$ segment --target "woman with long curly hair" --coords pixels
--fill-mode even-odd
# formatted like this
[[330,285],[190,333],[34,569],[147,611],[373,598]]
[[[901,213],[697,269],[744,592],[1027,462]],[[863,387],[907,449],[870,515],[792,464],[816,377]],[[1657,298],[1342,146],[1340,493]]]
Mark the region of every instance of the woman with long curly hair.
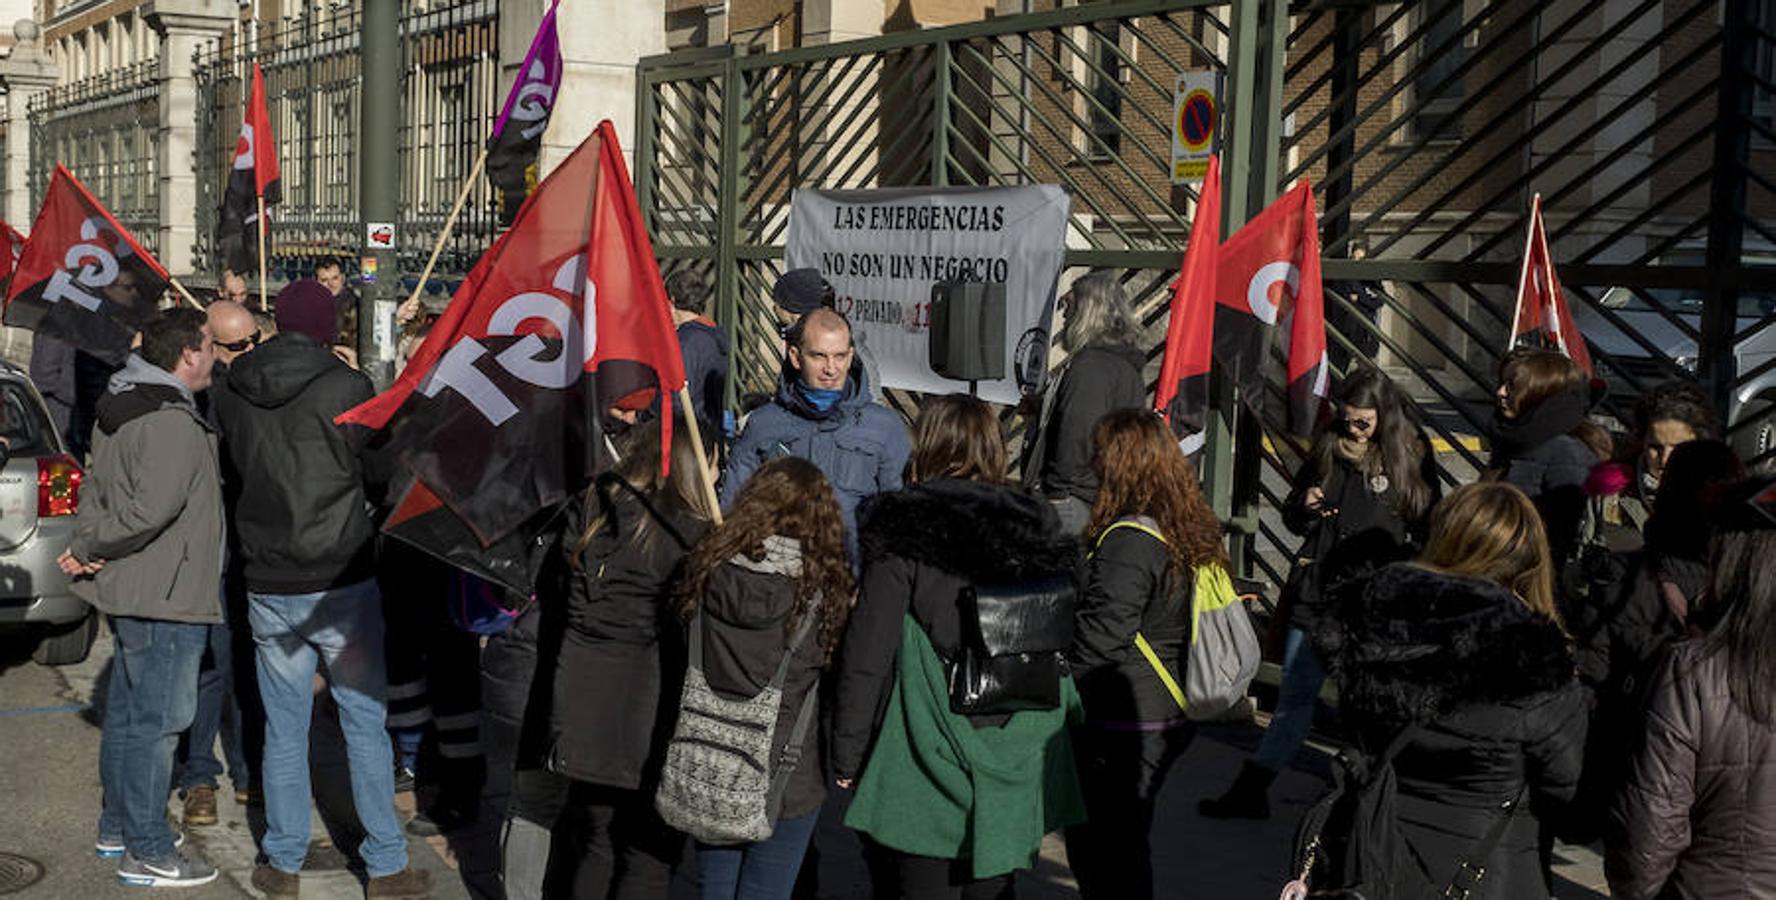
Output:
[[[759,467],[740,490],[725,521],[710,532],[692,551],[677,598],[680,618],[701,631],[703,673],[711,689],[722,698],[753,698],[769,685],[786,657],[790,658],[774,730],[771,760],[780,765],[805,703],[818,704],[819,684],[844,627],[856,590],[845,546],[844,520],[833,487],[815,465],[800,458],[784,457]],[[806,728],[794,771],[788,776],[771,837],[751,844],[715,846],[698,843],[697,856],[703,900],[789,898],[824,799],[822,746],[817,728]]]
[[[906,489],[868,499],[859,509],[863,571],[858,605],[848,625],[839,660],[831,762],[840,787],[858,791],[845,819],[889,859],[902,900],[982,900],[1010,896],[1015,870],[1030,867],[1044,834],[1084,817],[1066,738],[1067,720],[1078,706],[1057,666],[1061,703],[1054,708],[971,714],[955,712],[944,663],[956,665],[981,617],[968,598],[975,587],[1009,588],[1021,592],[1071,585],[1078,538],[1064,533],[1050,504],[1007,482],[1007,455],[999,421],[987,403],[961,393],[928,399],[914,424]],[[1072,624],[1069,610],[1025,619],[1035,630],[1064,630]]]
[[1084,897],[1146,898],[1153,895],[1149,834],[1156,799],[1170,765],[1188,746],[1195,729],[1135,641],[1139,634],[1176,681],[1185,666],[1197,569],[1228,565],[1220,525],[1201,492],[1195,473],[1161,419],[1149,409],[1119,409],[1100,418],[1091,435],[1098,490],[1085,533],[1092,549],[1076,614],[1074,645],[1069,655],[1087,711],[1087,721],[1072,734],[1090,822],[1066,830],[1069,857]]
[[1341,712],[1370,761],[1391,753],[1397,788],[1395,807],[1402,850],[1396,871],[1384,875],[1398,897],[1548,898],[1550,877],[1543,834],[1574,796],[1582,766],[1587,706],[1555,599],[1554,564],[1541,517],[1525,493],[1510,484],[1483,482],[1456,488],[1434,511],[1427,546],[1415,562],[1390,564],[1368,580],[1334,593],[1339,606],[1322,617],[1315,646],[1339,688]]
[[1318,433],[1281,509],[1285,525],[1302,538],[1275,617],[1283,626],[1283,679],[1275,710],[1258,749],[1223,796],[1201,800],[1198,811],[1211,818],[1269,818],[1268,788],[1301,747],[1311,726],[1325,675],[1309,641],[1323,594],[1340,583],[1363,576],[1384,564],[1410,557],[1414,546],[1422,543],[1439,490],[1433,454],[1405,397],[1382,371],[1365,364],[1342,379],[1333,397],[1336,414]]

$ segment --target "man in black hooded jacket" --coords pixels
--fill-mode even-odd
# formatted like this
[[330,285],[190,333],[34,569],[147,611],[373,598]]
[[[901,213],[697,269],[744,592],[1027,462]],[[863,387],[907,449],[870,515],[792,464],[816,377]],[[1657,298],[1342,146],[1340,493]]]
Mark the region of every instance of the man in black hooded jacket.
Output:
[[384,654],[384,624],[375,576],[375,534],[360,456],[366,432],[333,424],[336,416],[372,397],[371,383],[332,354],[338,319],[330,291],[306,278],[280,291],[275,309],[279,334],[236,362],[214,401],[228,451],[243,482],[236,515],[267,725],[262,779],[268,827],[261,848],[267,861],[254,871],[254,886],[273,898],[294,896],[308,845],[311,800],[307,756],[313,677],[323,659],[350,759],[353,802],[366,836],[359,849],[370,877],[369,898],[423,896],[429,889],[429,873],[408,868],[406,840],[393,809],[394,784],[392,748],[385,730],[387,683]]

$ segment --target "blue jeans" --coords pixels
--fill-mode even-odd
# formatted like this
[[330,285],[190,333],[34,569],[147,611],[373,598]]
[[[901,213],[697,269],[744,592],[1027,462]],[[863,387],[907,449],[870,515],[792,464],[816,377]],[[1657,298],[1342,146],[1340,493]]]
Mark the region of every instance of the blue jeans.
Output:
[[763,841],[737,846],[714,846],[698,843],[696,849],[702,900],[788,900],[794,889],[804,856],[820,816],[816,811],[796,818],[778,820],[772,835]]
[[1279,772],[1288,766],[1304,742],[1311,728],[1318,699],[1326,675],[1303,630],[1290,625],[1286,637],[1282,675],[1276,710],[1252,762],[1272,772]]
[[206,625],[114,616],[110,618],[114,647],[101,740],[100,763],[103,803],[99,826],[100,837],[122,836],[127,850],[138,859],[159,860],[172,856],[174,836],[165,813],[171,782],[174,751],[179,735],[189,727],[195,712],[198,671],[207,635]]
[[[233,643],[232,623],[208,625],[206,665],[200,667],[197,683],[196,713],[191,726],[178,748],[177,763],[183,767],[178,784],[181,793],[198,786],[216,787],[225,761],[230,780],[237,789],[245,789],[251,781],[251,768],[245,755],[242,712],[234,686]],[[223,762],[217,759],[215,748],[218,732],[222,740]]]
[[392,874],[407,867],[407,844],[393,806],[394,793],[392,752],[385,728],[386,683],[383,622],[377,585],[371,580],[319,593],[288,595],[249,593],[249,617],[256,646],[259,684],[266,717],[266,740],[261,775],[268,827],[261,848],[272,866],[289,874],[300,871],[309,846],[312,793],[308,762],[309,728],[314,703],[313,680],[318,662],[324,662],[346,743],[354,807],[366,835],[358,851],[371,878]]

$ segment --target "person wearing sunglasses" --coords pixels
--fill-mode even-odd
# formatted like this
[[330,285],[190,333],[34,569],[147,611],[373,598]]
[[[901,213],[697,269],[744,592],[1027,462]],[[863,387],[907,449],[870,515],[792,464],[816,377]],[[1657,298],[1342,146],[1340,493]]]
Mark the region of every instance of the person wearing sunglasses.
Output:
[[1399,390],[1380,369],[1363,365],[1346,376],[1333,395],[1335,416],[1319,430],[1283,507],[1284,523],[1303,540],[1282,593],[1274,622],[1283,627],[1283,676],[1275,712],[1256,754],[1245,765],[1225,795],[1200,801],[1199,812],[1211,818],[1269,818],[1268,787],[1296,754],[1312,725],[1317,700],[1327,675],[1306,636],[1313,633],[1333,592],[1390,562],[1409,558],[1428,532],[1430,512],[1440,494],[1433,455],[1418,420]]
[[219,364],[224,367],[232,364],[234,360],[258,346],[263,337],[252,314],[240,304],[230,300],[217,300],[206,308],[207,318],[216,346],[216,357]]

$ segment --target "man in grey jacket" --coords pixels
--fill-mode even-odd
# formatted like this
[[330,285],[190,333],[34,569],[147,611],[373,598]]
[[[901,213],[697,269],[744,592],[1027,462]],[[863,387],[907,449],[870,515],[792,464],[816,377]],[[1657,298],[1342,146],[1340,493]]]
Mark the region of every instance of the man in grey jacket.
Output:
[[100,753],[103,804],[95,850],[101,858],[121,858],[117,879],[129,886],[178,887],[206,884],[218,874],[209,864],[183,856],[165,815],[175,743],[194,718],[199,666],[210,624],[224,620],[218,593],[224,532],[216,436],[195,407],[194,394],[208,387],[214,358],[213,342],[202,312],[180,307],[160,313],[143,328],[140,350],[112,377],[109,393],[98,403],[93,455],[70,547],[59,560],[63,570],[76,577],[75,590],[108,616],[115,643]]

